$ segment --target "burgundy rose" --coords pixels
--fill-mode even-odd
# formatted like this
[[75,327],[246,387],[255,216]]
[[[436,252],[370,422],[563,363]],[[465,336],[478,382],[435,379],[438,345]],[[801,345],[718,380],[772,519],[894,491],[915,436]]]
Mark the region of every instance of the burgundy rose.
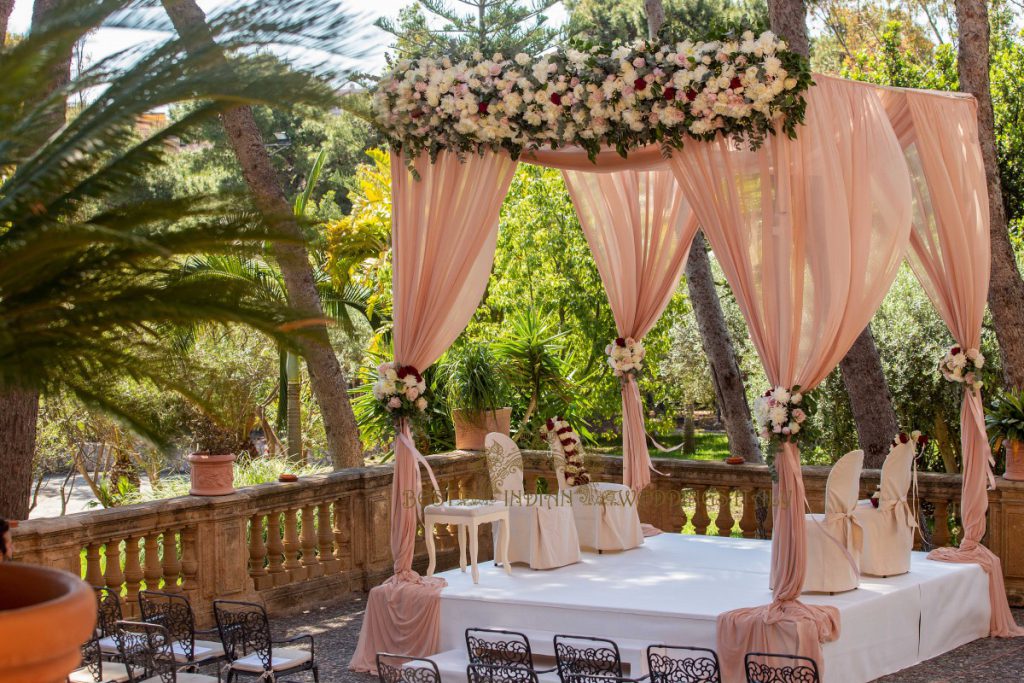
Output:
[[567,426],[558,430],[557,432],[559,435],[571,432],[572,431],[571,427]]
[[615,344],[620,347],[625,348],[626,346],[626,342],[625,338],[621,337],[617,337],[615,341]]
[[423,113],[422,110],[416,109],[418,110],[414,110],[410,113],[410,117],[413,119],[417,119],[422,116]]
[[550,100],[553,104],[557,105],[561,105],[561,97],[559,93],[555,92],[550,95]]
[[769,397],[772,395],[772,391],[770,388],[768,391],[767,389],[763,395],[765,397]]
[[487,114],[489,105],[488,102],[480,102],[478,105],[478,114]]
[[633,86],[636,91],[641,91],[647,88],[647,82],[643,77],[635,79]]
[[691,102],[695,100],[697,96],[697,92],[696,91],[692,89],[688,89],[686,93],[686,97],[688,101],[692,101]]
[[742,87],[741,81],[739,77],[733,77],[730,83],[730,88],[734,90]]
[[951,354],[953,355],[957,355],[961,353],[961,348],[957,346],[956,346],[951,349]]
[[663,98],[668,101],[671,101],[675,99],[677,91],[674,87],[666,87],[663,92]]
[[905,433],[900,432],[899,436],[899,440],[901,444],[905,444],[909,442],[910,441],[910,437]]
[[410,374],[406,366],[401,366],[397,368],[396,373],[398,379],[403,379]]
[[554,430],[554,420],[550,418],[548,418],[546,422],[547,429],[550,430]]
[[926,447],[927,446],[929,442],[929,438],[925,435],[922,434],[919,438],[918,441],[919,444],[922,449]]

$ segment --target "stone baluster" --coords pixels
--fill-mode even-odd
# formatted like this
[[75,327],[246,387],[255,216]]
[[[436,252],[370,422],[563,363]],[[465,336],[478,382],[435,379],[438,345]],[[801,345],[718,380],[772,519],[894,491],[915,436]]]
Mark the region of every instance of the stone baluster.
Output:
[[715,522],[718,536],[727,537],[731,536],[732,530],[735,523],[731,509],[731,492],[729,487],[722,487],[717,489],[719,502],[719,510]]
[[177,530],[173,529],[168,529],[163,533],[162,540],[163,555],[162,559],[163,577],[164,582],[163,589],[164,592],[175,594],[181,592],[181,588],[178,583],[179,577],[181,573],[181,564],[179,560],[177,548]]
[[162,570],[159,545],[160,537],[160,533],[154,530],[146,534],[145,538],[144,553],[144,577],[146,585],[146,589],[152,591],[159,591],[162,574]]
[[950,542],[949,519],[949,509],[948,502],[944,499],[933,500],[934,510],[934,528],[932,536],[932,542],[934,546],[939,547],[949,546]]
[[132,536],[125,539],[125,558],[124,574],[126,589],[126,602],[133,617],[139,614],[138,607],[138,596],[144,575],[143,569],[140,560],[140,544],[141,536]]
[[337,573],[339,569],[339,564],[335,556],[332,519],[331,518],[331,506],[329,502],[321,502],[317,508],[317,538],[320,563],[323,568],[324,573]]
[[682,493],[677,483],[670,483],[655,492],[659,499],[659,507],[663,507],[667,509],[666,518],[666,530],[672,533],[680,533],[687,523],[687,515],[683,505],[683,500]]
[[252,579],[257,590],[261,590],[269,586],[271,582],[266,581],[268,575],[265,565],[267,554],[267,547],[263,537],[263,515],[255,514],[250,517],[249,526],[249,574]]
[[317,547],[316,506],[309,504],[302,508],[302,518],[301,540],[302,554],[301,563],[305,570],[307,580],[323,575],[323,568],[316,553]]
[[120,598],[124,582],[124,575],[122,570],[120,552],[120,540],[110,540],[104,546],[104,557],[105,563],[104,582],[109,591]]
[[199,565],[196,544],[196,529],[190,526],[181,529],[181,541],[182,551],[181,555],[182,581],[182,589],[191,599],[197,594],[199,587],[198,577]]
[[705,498],[707,487],[701,486],[695,486],[693,490],[695,498],[695,511],[691,519],[696,535],[706,535],[708,527],[711,521],[707,510],[707,506]]
[[85,582],[96,588],[100,588],[105,585],[102,572],[102,564],[100,558],[100,544],[96,543],[90,543],[86,549],[86,567]]
[[351,569],[354,565],[351,546],[352,502],[352,496],[347,496],[336,501],[333,506],[333,534],[336,551],[336,557],[339,563],[339,571]]
[[739,524],[744,538],[750,539],[755,537],[757,529],[756,506],[755,492],[753,488],[744,488],[742,491],[742,512]]
[[285,511],[284,550],[285,558],[284,567],[288,572],[290,581],[298,581],[305,579],[305,573],[299,560],[300,545],[298,535],[297,509],[292,508]]
[[287,583],[288,574],[285,570],[283,563],[284,546],[282,540],[280,521],[281,513],[275,511],[267,514],[267,538],[268,560],[268,572],[275,586]]

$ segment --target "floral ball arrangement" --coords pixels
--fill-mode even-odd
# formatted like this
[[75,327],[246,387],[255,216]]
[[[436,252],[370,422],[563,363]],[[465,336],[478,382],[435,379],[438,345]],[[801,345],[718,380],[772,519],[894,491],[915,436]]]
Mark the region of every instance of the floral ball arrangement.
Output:
[[802,406],[804,398],[798,385],[789,389],[779,386],[768,390],[755,401],[755,420],[759,434],[762,438],[775,442],[791,442],[801,430],[801,425],[806,421],[808,414]]
[[947,380],[965,384],[976,391],[982,389],[983,383],[976,371],[980,371],[984,365],[985,359],[979,350],[974,348],[963,350],[960,346],[956,345],[949,349],[940,363],[940,371]]
[[758,37],[748,30],[738,38],[702,42],[686,41],[670,44],[643,40],[608,50],[601,46],[568,46],[536,58],[526,55],[474,54],[471,59],[429,58],[398,60],[378,82],[372,103],[374,117],[394,149],[404,151],[410,159],[426,151],[433,160],[440,151],[472,152],[505,150],[515,159],[525,150],[574,145],[585,149],[592,160],[602,148],[614,148],[624,157],[629,150],[658,142],[666,155],[682,146],[685,137],[709,141],[721,133],[755,148],[778,129],[792,138],[806,111],[805,91],[813,84],[808,61],[767,30]]
[[590,483],[590,478],[585,466],[580,438],[564,418],[557,416],[547,420],[541,431],[553,449],[560,451],[565,458],[565,467],[564,474],[567,485],[571,487],[585,485]]
[[386,412],[397,418],[417,416],[426,410],[428,402],[425,397],[426,385],[421,373],[413,366],[401,366],[394,362],[384,362],[377,367],[378,378],[373,387],[373,395]]
[[608,363],[616,377],[623,378],[627,376],[636,376],[640,372],[645,355],[645,349],[641,342],[629,337],[619,337],[613,343],[608,345],[605,350],[608,357]]

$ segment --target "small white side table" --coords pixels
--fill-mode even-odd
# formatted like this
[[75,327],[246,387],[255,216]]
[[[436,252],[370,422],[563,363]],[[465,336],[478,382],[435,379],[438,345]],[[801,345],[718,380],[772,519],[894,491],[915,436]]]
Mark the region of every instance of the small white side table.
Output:
[[500,561],[508,575],[512,573],[508,559],[509,537],[509,513],[504,501],[496,500],[455,500],[444,503],[428,505],[424,507],[424,523],[425,539],[429,562],[426,576],[432,576],[436,565],[436,551],[433,530],[435,524],[451,524],[457,526],[460,564],[460,568],[464,573],[466,569],[465,538],[468,530],[471,571],[474,584],[479,583],[478,557],[478,528],[480,524],[500,522],[495,552],[496,562]]

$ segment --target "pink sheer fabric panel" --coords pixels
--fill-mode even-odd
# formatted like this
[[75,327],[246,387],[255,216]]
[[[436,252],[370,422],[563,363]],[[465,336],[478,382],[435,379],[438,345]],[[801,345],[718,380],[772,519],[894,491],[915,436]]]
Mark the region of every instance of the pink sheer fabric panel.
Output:
[[[641,340],[656,323],[672,296],[680,279],[697,226],[696,218],[683,197],[670,170],[642,171],[627,170],[610,173],[562,172],[604,285],[620,336]],[[649,484],[651,463],[647,443],[642,400],[636,383],[630,375],[621,385],[623,409],[623,483],[638,492]]]
[[[453,154],[441,153],[433,165],[425,155],[415,160],[419,181],[407,171],[405,158],[391,153],[393,212],[392,216],[394,340],[395,360],[422,370],[437,360],[465,327],[475,311],[486,286],[496,246],[499,211],[517,164],[505,155],[466,156],[462,162]],[[375,672],[375,654],[382,651],[415,656],[434,654],[438,644],[441,589],[446,585],[443,579],[422,577],[412,569],[417,523],[417,499],[422,490],[418,456],[406,438],[395,441],[395,472],[392,485],[391,540],[395,575],[370,591],[363,626],[350,669]],[[410,436],[407,423],[399,428],[406,437]]]
[[[776,135],[756,152],[741,150],[725,140],[688,145],[672,156],[671,165],[734,291],[771,384],[813,388],[835,367],[867,324],[894,280],[908,241],[911,217],[910,184],[902,151],[876,93],[870,89],[838,79],[816,76],[817,85],[808,93],[807,124],[799,129],[797,141]],[[773,605],[724,613],[718,620],[718,643],[726,681],[742,680],[741,662],[744,651],[787,643],[794,645],[787,650],[814,657],[820,662],[820,643],[838,637],[838,610],[804,605],[798,601],[806,568],[803,489],[798,448],[787,444],[775,458],[778,472],[772,566],[775,581]]]
[[[978,138],[975,99],[965,96],[953,97],[921,92],[885,91],[881,94],[905,152],[913,186],[914,215],[909,263],[958,344],[965,349],[980,348],[982,321],[986,304],[990,272],[989,213],[986,179]],[[999,558],[980,543],[985,533],[988,502],[987,484],[994,484],[980,392],[965,388],[961,413],[961,440],[964,466],[961,510],[965,534],[959,548],[938,548],[928,556],[933,559],[980,564],[988,574],[991,605],[990,635],[1005,637],[1024,635],[1014,621],[1007,602]]]

